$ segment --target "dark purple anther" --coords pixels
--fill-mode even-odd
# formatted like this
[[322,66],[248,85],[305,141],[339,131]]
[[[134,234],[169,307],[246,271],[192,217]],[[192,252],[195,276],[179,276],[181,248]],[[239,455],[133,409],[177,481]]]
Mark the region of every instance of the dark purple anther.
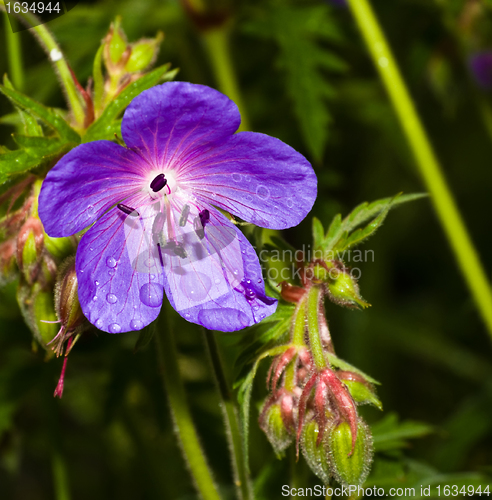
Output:
[[158,174],[153,180],[150,185],[151,189],[155,192],[158,192],[166,186],[167,182],[165,178],[164,174]]
[[137,217],[140,215],[139,214],[135,209],[121,203],[119,203],[118,205],[117,203],[117,208],[126,214],[131,216],[133,217]]
[[199,213],[199,217],[203,228],[205,227],[206,223],[208,223],[210,220],[210,213],[208,209],[205,209]]

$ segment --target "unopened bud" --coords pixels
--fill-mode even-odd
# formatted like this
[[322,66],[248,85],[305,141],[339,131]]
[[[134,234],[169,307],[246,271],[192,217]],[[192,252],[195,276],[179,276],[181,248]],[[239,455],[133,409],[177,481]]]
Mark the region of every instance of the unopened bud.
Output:
[[329,277],[327,281],[329,294],[329,298],[334,302],[340,305],[348,307],[360,307],[365,308],[371,306],[360,295],[358,284],[356,279],[349,273],[347,269],[340,270],[335,268],[330,270]]
[[44,231],[40,220],[35,216],[31,216],[21,228],[17,238],[17,263],[20,270],[23,274],[25,279],[28,284],[33,284],[36,279],[43,256],[44,244]]
[[301,436],[301,446],[303,455],[307,463],[313,472],[315,474],[326,484],[328,484],[331,475],[330,462],[330,453],[328,448],[326,445],[326,439],[322,441],[318,444],[319,428],[318,424],[314,419],[304,424]]
[[75,259],[70,257],[61,268],[55,289],[55,306],[57,314],[66,331],[73,331],[84,323],[85,319],[78,298],[78,285],[75,267]]
[[126,35],[121,27],[121,18],[119,15],[111,25],[110,30],[105,40],[104,58],[106,66],[109,71],[117,66],[121,66],[127,61],[122,61],[123,56],[127,50],[128,46]]
[[154,62],[158,54],[161,42],[164,38],[164,34],[162,32],[158,32],[155,39],[143,39],[131,45],[131,54],[124,68],[128,73],[133,73],[145,70],[150,65]]
[[331,466],[332,473],[339,482],[344,486],[353,485],[361,485],[365,480],[369,472],[372,459],[372,438],[368,427],[363,420],[359,418],[358,423],[357,438],[354,446],[352,446],[352,434],[350,426],[347,422],[342,422],[333,428],[330,433],[327,441],[331,452]]
[[283,455],[284,450],[292,443],[294,436],[294,400],[291,394],[283,393],[274,403],[269,397],[266,401],[261,412],[259,421],[260,427],[265,433],[275,452],[279,457]]

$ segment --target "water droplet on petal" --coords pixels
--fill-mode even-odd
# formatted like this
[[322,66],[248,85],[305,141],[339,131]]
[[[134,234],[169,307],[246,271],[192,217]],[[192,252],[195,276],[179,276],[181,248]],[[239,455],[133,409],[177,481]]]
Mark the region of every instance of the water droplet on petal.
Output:
[[155,279],[155,275],[154,274],[150,274],[149,276],[150,280],[154,281]]
[[88,250],[93,251],[93,247],[89,247],[91,248]]
[[108,275],[110,276],[114,276],[116,272],[115,269],[112,269],[108,271]]
[[181,288],[184,294],[191,300],[195,302],[203,301],[207,296],[212,286],[210,278],[206,275],[202,273],[197,272],[193,273],[189,273],[182,277],[181,282]]
[[109,325],[109,329],[110,333],[117,333],[121,332],[121,326],[117,323],[113,323]]
[[95,324],[96,328],[101,329],[103,326],[103,321],[101,319],[97,319],[99,320],[96,320]]
[[258,284],[262,283],[262,279],[258,279],[257,282]]
[[239,273],[239,270],[237,269],[236,268],[233,272],[233,273],[236,277]]
[[160,284],[156,283],[145,283],[140,289],[139,296],[142,303],[150,307],[157,307],[161,306],[163,298],[163,288]]
[[138,319],[132,319],[130,323],[130,327],[134,330],[139,330],[143,328],[143,326],[144,326],[142,321]]
[[96,280],[95,283],[96,286],[99,286],[99,281]]
[[93,296],[93,299],[91,300],[96,301],[98,300],[98,297],[97,296]]
[[269,190],[266,186],[262,185],[258,185],[256,189],[256,193],[259,198],[263,200],[267,200],[268,199],[270,195],[270,191]]
[[186,313],[185,316],[186,318],[190,318],[192,316],[188,313]]
[[288,198],[286,202],[288,208],[292,208],[294,204],[292,198]]
[[106,299],[108,303],[113,304],[117,302],[117,296],[111,293],[109,293],[106,295]]
[[256,311],[259,310],[259,306],[255,304],[253,307],[254,308],[252,309]]
[[89,205],[87,208],[87,212],[89,216],[90,216],[94,215],[95,211],[95,209],[93,205]]
[[106,260],[106,265],[111,268],[112,268],[116,267],[117,263],[117,261],[112,257],[108,257]]
[[248,193],[245,197],[248,202],[249,202],[253,201],[253,197],[249,194]]
[[255,290],[251,287],[245,287],[244,293],[246,298],[249,300],[252,300],[256,298],[256,294]]
[[214,280],[215,284],[220,284],[221,282],[222,281],[218,278],[217,278]]
[[233,173],[232,176],[233,181],[238,182],[242,181],[241,180],[241,175],[237,173]]
[[260,319],[263,319],[267,316],[265,315],[267,314],[263,313],[261,314],[260,315]]

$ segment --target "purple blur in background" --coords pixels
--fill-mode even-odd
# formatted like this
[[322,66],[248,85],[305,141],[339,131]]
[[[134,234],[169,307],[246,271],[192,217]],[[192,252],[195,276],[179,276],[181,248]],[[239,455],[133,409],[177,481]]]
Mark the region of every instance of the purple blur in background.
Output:
[[472,75],[478,86],[485,90],[489,90],[492,89],[492,51],[484,51],[472,55],[469,59],[469,65]]

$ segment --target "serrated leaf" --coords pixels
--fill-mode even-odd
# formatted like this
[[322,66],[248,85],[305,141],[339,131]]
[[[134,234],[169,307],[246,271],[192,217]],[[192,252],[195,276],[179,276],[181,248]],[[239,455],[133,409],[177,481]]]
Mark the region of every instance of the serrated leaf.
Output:
[[10,89],[3,85],[0,85],[0,90],[4,95],[10,99],[13,104],[19,107],[32,116],[39,119],[58,133],[61,138],[69,142],[72,142],[78,144],[80,141],[80,136],[70,126],[54,109],[46,107],[42,104],[15,90]]
[[325,69],[338,73],[346,70],[347,66],[342,59],[319,42],[326,41],[338,41],[342,38],[336,22],[331,18],[329,6],[323,5],[315,5],[299,7],[277,2],[274,7],[267,10],[262,17],[250,22],[246,27],[247,32],[265,38],[273,38],[279,47],[278,66],[284,72],[287,91],[292,101],[304,140],[314,158],[321,159],[328,135],[331,118],[326,100],[335,94],[334,87],[320,70]]
[[170,65],[167,64],[158,68],[143,76],[128,86],[112,101],[107,106],[99,118],[88,128],[86,133],[83,138],[83,142],[105,139],[109,140],[114,138],[114,125],[116,120],[133,99],[142,92],[161,82],[172,80],[177,73],[178,69],[168,71]]
[[375,451],[387,451],[402,448],[407,446],[407,440],[410,439],[422,437],[435,432],[435,428],[428,424],[409,420],[407,421],[399,422],[396,414],[391,413],[375,424],[371,426]]
[[[343,221],[340,214],[336,215],[332,222],[324,240],[322,247],[325,252],[338,251],[342,251],[361,242],[368,237],[373,234],[382,223],[390,209],[407,202],[422,198],[427,196],[426,194],[416,193],[418,194],[398,195],[392,198],[384,198],[371,203],[365,202],[357,206]],[[367,227],[357,230],[357,227],[373,217],[375,217]]]

